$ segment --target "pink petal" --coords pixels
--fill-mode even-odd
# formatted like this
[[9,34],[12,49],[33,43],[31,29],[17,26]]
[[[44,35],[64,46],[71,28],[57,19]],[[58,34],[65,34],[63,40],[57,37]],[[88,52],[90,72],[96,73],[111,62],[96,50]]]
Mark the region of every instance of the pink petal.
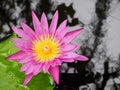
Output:
[[64,28],[57,36],[59,39],[63,39],[63,38],[67,32],[67,31],[69,27],[68,26]]
[[33,76],[32,72],[31,74],[27,75],[24,81],[23,85],[25,85],[30,81]]
[[19,64],[20,63],[26,63],[32,60],[30,59],[32,58],[30,54],[23,57],[24,58],[18,59]]
[[29,64],[28,68],[26,68],[26,73],[25,71],[26,75],[34,72],[34,70],[35,66],[39,63],[33,60],[32,59],[30,63],[32,64]]
[[27,75],[31,73],[33,73],[33,71],[35,66],[36,65],[32,64],[28,67],[30,68],[27,68],[25,74]]
[[79,55],[75,53],[71,52],[67,52],[69,53],[66,53],[60,58],[64,59],[62,58],[67,59],[73,59],[79,57]]
[[55,60],[56,64],[57,65],[61,65],[63,63],[59,60],[61,59],[57,59]]
[[74,59],[61,59],[61,61],[66,62],[74,62]]
[[51,22],[49,30],[50,32],[50,34],[54,35],[57,25],[58,19],[58,11],[56,11]]
[[13,60],[20,59],[26,55],[27,54],[23,51],[19,51],[14,54],[12,54],[12,55],[7,57],[6,59],[9,60]]
[[55,67],[50,67],[48,71],[49,71],[50,74],[58,85],[59,83],[59,67],[57,66]]
[[82,28],[74,31],[68,32],[65,36],[63,40],[63,42],[68,43],[72,41],[74,38],[75,40],[75,37],[79,35],[82,31],[83,29]]
[[43,67],[43,71],[45,74],[48,70],[50,66],[50,65],[51,64],[47,63],[46,64],[45,63]]
[[25,33],[22,29],[17,28],[13,26],[11,27],[15,33],[26,40],[29,40],[27,41],[31,40],[30,36]]
[[27,69],[27,67],[28,69],[31,64],[31,62],[28,62],[24,64],[23,65],[20,69],[20,71],[26,71]]
[[37,75],[42,69],[43,64],[39,63],[41,64],[36,65],[33,72],[33,75]]
[[63,52],[66,51],[64,52],[74,51],[78,49],[80,47],[78,45],[74,44],[68,44],[62,47],[64,49],[62,50]]
[[25,43],[29,43],[27,42],[26,41],[19,38],[12,38],[12,41],[18,44],[20,43],[24,44]]
[[35,36],[35,32],[27,25],[25,23],[21,23],[21,25],[24,31],[32,38],[36,37]]
[[41,19],[41,25],[43,29],[47,34],[48,32],[48,23],[45,13],[43,13]]
[[56,35],[59,35],[63,30],[66,26],[67,22],[67,20],[64,20],[60,25],[56,31]]
[[48,63],[53,67],[54,67],[62,64],[61,63],[61,62],[59,58],[56,58],[56,59]]
[[42,30],[40,21],[39,20],[35,14],[33,10],[32,13],[32,18],[33,24],[36,34],[43,34],[43,30]]
[[12,41],[15,42],[15,46],[21,50],[26,51],[27,51],[31,50],[31,46],[32,48],[31,43],[32,42],[25,41],[21,39],[17,38],[13,38]]
[[88,58],[82,55],[80,55],[74,59],[77,59],[75,60],[83,61],[87,61],[88,59]]
[[57,66],[56,65],[56,60],[54,60],[50,62],[50,65],[53,67]]

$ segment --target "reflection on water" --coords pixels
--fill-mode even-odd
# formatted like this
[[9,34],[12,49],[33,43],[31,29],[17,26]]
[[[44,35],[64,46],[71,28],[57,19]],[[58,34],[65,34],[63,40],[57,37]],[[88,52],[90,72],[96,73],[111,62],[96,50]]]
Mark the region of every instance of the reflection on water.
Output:
[[[5,40],[11,36],[13,32],[11,29],[10,25],[20,26],[20,22],[26,22],[29,26],[33,27],[31,23],[31,11],[33,10],[36,12],[37,16],[41,16],[42,12],[45,12],[47,15],[49,23],[50,23],[51,17],[56,10],[59,10],[59,20],[58,24],[60,24],[63,20],[68,19],[68,25],[72,27],[73,26],[80,25],[78,26],[84,27],[85,25],[81,20],[80,22],[79,17],[75,17],[76,11],[77,13],[79,9],[77,9],[77,10],[73,8],[74,3],[80,3],[79,1],[85,2],[89,4],[88,2],[92,2],[94,1],[95,12],[92,12],[96,15],[95,16],[91,21],[88,26],[91,31],[88,35],[81,44],[81,52],[79,49],[77,53],[81,53],[89,58],[89,62],[77,62],[65,64],[61,67],[61,72],[65,72],[61,74],[60,81],[60,85],[56,86],[56,87],[60,88],[57,90],[79,90],[77,89],[83,90],[87,90],[93,87],[95,88],[90,90],[104,90],[107,84],[111,77],[112,77],[112,79],[116,78],[120,76],[120,74],[117,69],[120,67],[115,67],[113,71],[109,66],[112,60],[112,58],[107,56],[106,54],[107,50],[106,47],[103,42],[103,38],[105,37],[107,31],[103,26],[105,27],[105,22],[108,17],[109,12],[108,14],[110,8],[111,8],[110,4],[113,0],[86,0],[77,0],[71,1],[73,2],[68,5],[66,5],[67,1],[63,1],[60,5],[57,1],[53,0],[1,0],[0,3],[0,42]],[[119,90],[120,88],[120,83],[115,83],[110,87],[113,88],[117,88],[114,90]],[[76,75],[70,74],[68,75],[67,73],[73,73]],[[78,8],[82,8],[82,6],[78,6]],[[92,26],[92,31],[91,29]]]
[[[41,0],[38,2],[37,0],[33,1],[25,0],[20,1],[12,0],[2,0],[1,2],[0,0],[1,5],[0,6],[0,20],[1,18],[0,23],[1,28],[0,31],[0,41],[2,41],[8,38],[12,33],[11,27],[9,26],[13,25],[17,25],[19,26],[21,21],[25,22],[32,27],[31,20],[31,11],[34,10],[38,16],[41,16],[41,13],[44,12],[46,13],[49,19],[49,23],[50,21],[51,17],[57,8],[58,11],[59,9],[59,20],[58,24],[59,24],[64,20],[69,17],[72,20],[68,21],[68,23],[69,26],[73,26],[78,24],[81,22],[78,19],[73,17],[75,13],[75,11],[72,6],[72,3],[70,6],[66,6],[64,3],[60,5],[57,6],[54,1],[48,0]],[[5,28],[2,26],[6,26]]]

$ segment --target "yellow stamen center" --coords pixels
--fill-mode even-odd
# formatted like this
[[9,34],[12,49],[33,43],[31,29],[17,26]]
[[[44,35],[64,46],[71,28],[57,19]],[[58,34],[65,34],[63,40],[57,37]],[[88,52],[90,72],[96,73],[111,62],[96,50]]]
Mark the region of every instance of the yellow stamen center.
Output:
[[33,44],[32,49],[34,53],[35,60],[39,62],[42,62],[51,61],[60,56],[61,51],[60,46],[59,40],[56,38],[49,35],[45,35],[43,36],[42,36],[39,38],[33,41]]

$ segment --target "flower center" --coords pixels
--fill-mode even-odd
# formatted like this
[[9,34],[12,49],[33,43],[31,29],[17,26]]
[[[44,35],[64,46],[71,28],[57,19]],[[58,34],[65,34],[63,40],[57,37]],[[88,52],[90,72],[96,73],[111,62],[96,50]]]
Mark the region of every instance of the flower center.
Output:
[[61,52],[59,40],[57,38],[53,37],[52,37],[49,35],[45,35],[43,36],[42,36],[39,38],[33,41],[32,52],[33,50],[33,55],[36,61],[41,62],[51,61],[60,56]]
[[49,47],[48,46],[44,46],[44,51],[42,51],[46,54],[52,53],[51,52],[51,51]]

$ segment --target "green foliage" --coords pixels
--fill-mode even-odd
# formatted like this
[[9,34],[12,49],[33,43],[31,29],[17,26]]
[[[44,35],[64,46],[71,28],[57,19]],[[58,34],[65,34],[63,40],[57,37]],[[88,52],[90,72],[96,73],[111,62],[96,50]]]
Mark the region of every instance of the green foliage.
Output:
[[21,66],[20,64],[19,64],[15,61],[9,61],[5,59],[8,56],[18,51],[19,50],[14,47],[14,43],[11,40],[11,38],[13,38],[17,37],[14,33],[10,38],[2,42],[0,42],[0,90],[53,90],[53,85],[51,85],[51,79],[49,75],[50,74],[47,74],[41,73],[32,78],[32,79],[28,84],[27,86],[23,86],[22,84],[24,80],[25,77],[24,72],[20,72],[19,70]]

